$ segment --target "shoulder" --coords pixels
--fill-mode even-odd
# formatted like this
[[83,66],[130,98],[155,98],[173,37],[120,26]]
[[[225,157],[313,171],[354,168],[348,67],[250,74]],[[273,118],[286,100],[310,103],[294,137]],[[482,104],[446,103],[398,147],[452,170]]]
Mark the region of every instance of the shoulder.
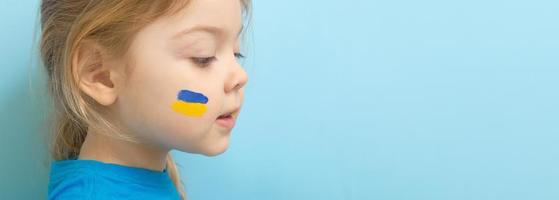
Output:
[[67,174],[68,176],[60,177],[62,176],[51,176],[51,180],[49,182],[48,195],[48,199],[51,200],[81,199],[88,200],[99,199],[95,197],[98,193],[97,188],[98,182],[97,178],[93,174],[86,172],[78,173]]
[[178,194],[168,175],[164,172],[155,172],[142,169],[92,161],[82,160],[69,160],[54,162],[51,168],[48,192],[48,200],[85,199],[85,200],[108,199],[162,199],[166,197],[170,199],[178,199]]

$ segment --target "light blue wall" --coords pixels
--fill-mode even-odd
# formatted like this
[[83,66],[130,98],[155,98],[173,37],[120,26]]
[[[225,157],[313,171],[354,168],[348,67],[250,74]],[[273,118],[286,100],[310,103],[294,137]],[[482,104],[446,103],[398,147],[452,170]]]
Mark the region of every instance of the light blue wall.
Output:
[[355,0],[351,1],[315,0],[306,1],[285,0],[281,1],[256,1],[254,15],[254,48],[248,68],[251,78],[247,92],[246,104],[228,152],[216,159],[189,155],[181,157],[189,194],[194,199],[278,199],[432,200],[559,199],[559,2],[550,0],[456,1],[431,0],[421,1],[400,0],[390,1]]
[[[515,1],[447,1],[437,0],[415,1],[349,1],[317,0],[303,1],[255,1],[252,35],[247,69],[251,78],[247,91],[245,106],[238,125],[233,133],[230,148],[225,154],[212,158],[175,152],[190,199],[287,199],[304,200],[313,199],[454,200],[533,199],[544,200],[559,199],[559,2],[550,0]],[[43,159],[35,154],[37,141],[30,140],[41,126],[33,108],[19,110],[26,103],[29,55],[37,3],[3,0],[0,4],[2,30],[0,34],[2,60],[0,85],[2,177],[0,195],[28,199],[44,194],[46,175],[38,163]]]
[[45,88],[43,80],[40,76],[40,67],[35,64],[39,61],[32,56],[34,36],[38,5],[37,1],[21,0],[0,0],[0,59],[2,63],[0,67],[0,199],[4,200],[19,199],[23,200],[32,199],[45,199],[47,190],[46,186],[48,171],[45,137],[47,133],[45,124],[43,123],[46,111]]

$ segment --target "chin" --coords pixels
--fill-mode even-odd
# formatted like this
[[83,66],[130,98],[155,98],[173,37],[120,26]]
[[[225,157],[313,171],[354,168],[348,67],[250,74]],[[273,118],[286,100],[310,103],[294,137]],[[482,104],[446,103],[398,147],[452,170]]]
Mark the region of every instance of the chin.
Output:
[[219,155],[223,153],[228,149],[228,144],[229,146],[228,140],[225,140],[219,143],[213,143],[215,144],[205,146],[200,153],[201,154],[206,156],[213,157]]
[[214,149],[207,151],[201,153],[201,154],[206,156],[211,157],[217,156],[223,153],[227,150],[227,147],[220,149]]

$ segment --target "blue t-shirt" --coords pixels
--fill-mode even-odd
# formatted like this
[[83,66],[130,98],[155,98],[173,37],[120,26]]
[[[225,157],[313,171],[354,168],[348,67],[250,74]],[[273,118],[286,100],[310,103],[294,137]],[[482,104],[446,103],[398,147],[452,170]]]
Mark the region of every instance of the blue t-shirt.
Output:
[[48,192],[48,200],[85,199],[151,199],[171,200],[181,199],[166,170],[160,171],[155,171],[141,168],[131,167],[92,160],[75,160],[74,159],[57,161],[51,164],[51,168]]

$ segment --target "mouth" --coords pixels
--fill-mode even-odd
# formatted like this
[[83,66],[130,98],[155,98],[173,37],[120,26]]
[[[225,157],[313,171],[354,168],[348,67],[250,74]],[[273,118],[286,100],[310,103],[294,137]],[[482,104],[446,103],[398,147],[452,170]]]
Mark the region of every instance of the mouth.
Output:
[[241,108],[237,108],[233,110],[221,115],[217,117],[216,122],[223,127],[228,129],[232,129],[235,126],[236,116],[238,113],[240,109]]

